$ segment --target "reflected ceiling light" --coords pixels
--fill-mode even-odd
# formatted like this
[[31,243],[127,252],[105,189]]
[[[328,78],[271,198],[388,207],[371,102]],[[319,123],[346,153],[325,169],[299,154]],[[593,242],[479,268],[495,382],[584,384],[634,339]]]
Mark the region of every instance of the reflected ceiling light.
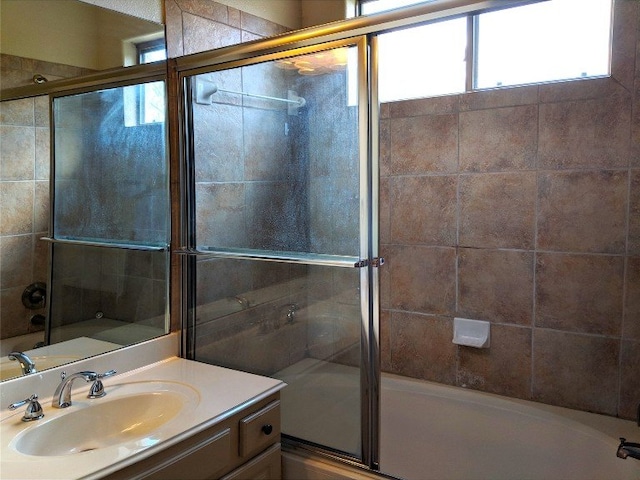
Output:
[[276,66],[283,69],[292,70],[297,70],[300,75],[320,75],[342,70],[346,69],[347,63],[347,47],[344,48],[334,49],[280,60],[276,61]]

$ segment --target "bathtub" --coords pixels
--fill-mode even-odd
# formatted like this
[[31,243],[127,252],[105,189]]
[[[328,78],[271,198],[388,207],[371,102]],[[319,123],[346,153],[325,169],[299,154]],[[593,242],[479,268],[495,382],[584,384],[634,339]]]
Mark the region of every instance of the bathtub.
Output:
[[[380,469],[383,473],[408,480],[640,480],[640,461],[630,458],[623,460],[616,456],[620,436],[640,443],[640,430],[635,422],[460,388],[383,373],[381,381],[381,428]],[[289,384],[282,392],[282,429],[284,433],[349,452],[357,451],[359,426],[357,413],[359,404],[358,371],[353,367],[307,358],[275,375]],[[372,478],[364,472],[341,467],[318,458],[304,458],[292,450],[284,460],[285,479],[355,479]]]
[[382,471],[409,480],[526,480],[640,480],[640,461],[630,458],[625,460],[615,457],[620,437],[625,437],[630,441],[640,441],[640,428],[633,422],[600,415],[551,406],[391,375],[384,374],[382,381],[381,453],[380,464]]

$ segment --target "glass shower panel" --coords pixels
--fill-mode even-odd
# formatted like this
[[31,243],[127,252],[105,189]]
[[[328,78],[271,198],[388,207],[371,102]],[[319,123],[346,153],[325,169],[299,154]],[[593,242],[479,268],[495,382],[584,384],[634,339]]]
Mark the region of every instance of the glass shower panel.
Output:
[[160,336],[166,332],[166,307],[168,300],[168,251],[147,251],[59,244],[52,244],[52,287],[49,319],[50,327],[50,344],[80,338],[91,339],[91,345],[108,350]]
[[[166,152],[165,100],[163,95],[164,81],[145,84],[113,88],[56,98],[53,103],[55,149],[54,190],[54,238],[59,239],[166,246],[168,236],[168,182]],[[144,112],[151,109],[159,113],[148,123]],[[155,94],[150,98],[147,86],[155,86]]]
[[[313,55],[263,63],[200,75],[193,80],[197,91],[212,94],[198,96],[192,111],[195,161],[197,245],[204,249],[241,249],[357,256],[359,252],[359,206],[358,110],[347,98],[347,47]],[[323,56],[327,66],[313,65]]]
[[282,392],[282,426],[285,437],[313,443],[358,459],[362,459],[362,347],[363,309],[360,297],[364,275],[355,263],[367,255],[362,253],[362,222],[366,222],[361,199],[361,160],[358,104],[348,96],[349,76],[356,76],[355,65],[349,66],[349,50],[356,54],[356,47],[349,46],[201,74],[189,79],[193,100],[189,111],[195,204],[195,249],[201,254],[195,259],[196,304],[190,354],[197,360],[278,378],[289,384]]
[[296,264],[215,258],[198,260],[195,360],[282,379],[288,386],[282,391],[282,430],[285,435],[322,445],[360,457],[361,445],[360,402],[361,322],[358,269],[312,266]]

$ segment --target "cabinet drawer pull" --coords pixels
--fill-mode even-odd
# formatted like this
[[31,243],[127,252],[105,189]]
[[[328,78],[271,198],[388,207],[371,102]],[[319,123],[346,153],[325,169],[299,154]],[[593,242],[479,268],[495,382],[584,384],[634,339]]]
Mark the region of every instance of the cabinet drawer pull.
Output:
[[281,432],[280,427],[280,401],[276,400],[247,416],[243,418],[239,421],[239,439],[238,452],[241,457],[247,458],[263,451],[272,444],[278,441]]

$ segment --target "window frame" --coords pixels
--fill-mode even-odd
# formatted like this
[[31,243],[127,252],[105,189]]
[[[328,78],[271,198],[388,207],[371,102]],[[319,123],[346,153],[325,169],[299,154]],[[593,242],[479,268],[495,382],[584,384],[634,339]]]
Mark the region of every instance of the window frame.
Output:
[[[465,58],[466,63],[465,86],[465,91],[461,93],[470,93],[496,89],[521,87],[527,85],[536,85],[568,81],[604,78],[611,76],[612,60],[611,52],[609,58],[608,72],[605,74],[596,74],[583,77],[557,78],[547,80],[526,82],[515,84],[499,85],[482,87],[478,86],[479,54],[480,16],[483,12],[470,14],[464,15],[467,20],[467,44]],[[367,3],[374,2],[378,0],[356,0],[356,4],[355,13],[357,17],[362,15],[362,6]],[[412,7],[423,4],[427,4],[435,0],[418,0],[415,4],[411,4]],[[613,27],[613,12],[614,0],[611,0],[611,30]],[[385,13],[395,9],[391,9],[366,15],[375,15],[379,13]],[[432,98],[434,95],[426,95],[418,98]],[[611,38],[609,48],[611,51]],[[399,99],[396,101],[401,101],[406,99]],[[406,8],[406,6],[397,8]]]
[[144,62],[144,56],[149,53],[162,50],[166,50],[166,46],[165,42],[164,37],[160,37],[160,38],[148,41],[137,43],[135,42],[137,63],[139,64],[154,63],[152,62]]

